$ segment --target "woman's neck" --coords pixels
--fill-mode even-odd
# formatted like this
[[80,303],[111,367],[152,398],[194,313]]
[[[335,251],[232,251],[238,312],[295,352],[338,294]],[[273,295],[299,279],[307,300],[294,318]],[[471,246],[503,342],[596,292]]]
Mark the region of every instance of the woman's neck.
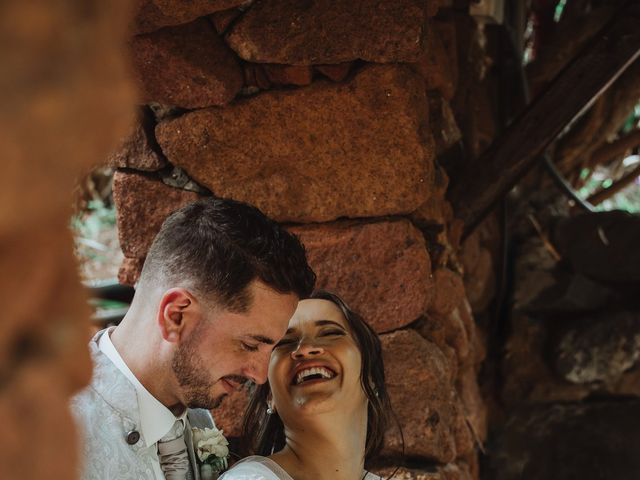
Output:
[[283,450],[269,457],[277,463],[295,480],[361,480],[363,475],[367,416],[365,407],[364,414],[357,414],[362,418],[354,418],[354,414],[340,415],[331,414],[315,415],[313,419],[304,422],[303,429],[299,426],[289,429],[285,429],[286,445]]

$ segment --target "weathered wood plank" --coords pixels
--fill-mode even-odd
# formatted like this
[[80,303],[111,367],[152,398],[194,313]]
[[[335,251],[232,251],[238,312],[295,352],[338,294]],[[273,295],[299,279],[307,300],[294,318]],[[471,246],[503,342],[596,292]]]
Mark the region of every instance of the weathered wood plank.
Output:
[[630,0],[577,56],[492,145],[481,157],[471,163],[452,183],[449,196],[458,217],[464,220],[467,235],[491,209],[499,199],[503,197],[538,159],[544,150],[570,122],[587,109],[640,54],[640,3]]

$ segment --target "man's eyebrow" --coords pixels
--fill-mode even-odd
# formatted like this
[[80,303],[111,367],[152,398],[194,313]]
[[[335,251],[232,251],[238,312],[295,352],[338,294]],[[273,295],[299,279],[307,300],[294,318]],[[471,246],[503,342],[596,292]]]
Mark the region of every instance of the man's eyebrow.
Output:
[[276,342],[272,339],[268,337],[261,335],[249,335],[249,337],[258,342],[261,343],[269,345],[274,345],[275,343]]

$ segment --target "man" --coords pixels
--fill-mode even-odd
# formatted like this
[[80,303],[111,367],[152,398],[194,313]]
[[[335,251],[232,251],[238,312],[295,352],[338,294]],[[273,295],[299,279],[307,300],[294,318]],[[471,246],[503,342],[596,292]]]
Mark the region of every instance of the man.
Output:
[[266,382],[268,362],[273,345],[283,336],[299,299],[307,296],[313,288],[315,276],[307,264],[303,247],[296,238],[251,206],[231,200],[207,199],[189,205],[171,215],[163,224],[148,253],[131,307],[119,326],[99,332],[89,344],[95,370],[91,384],[73,399],[72,408],[84,436],[83,479],[200,479],[190,428],[213,426],[208,409],[215,407],[223,397],[249,380],[260,384]]

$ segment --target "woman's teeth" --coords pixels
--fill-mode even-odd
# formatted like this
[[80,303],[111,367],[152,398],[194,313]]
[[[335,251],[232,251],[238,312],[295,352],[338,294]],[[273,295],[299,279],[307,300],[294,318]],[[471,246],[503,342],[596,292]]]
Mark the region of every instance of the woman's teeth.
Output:
[[294,385],[298,385],[305,381],[309,380],[318,379],[330,379],[334,377],[335,373],[328,369],[323,367],[313,367],[302,370],[298,372],[294,380]]

